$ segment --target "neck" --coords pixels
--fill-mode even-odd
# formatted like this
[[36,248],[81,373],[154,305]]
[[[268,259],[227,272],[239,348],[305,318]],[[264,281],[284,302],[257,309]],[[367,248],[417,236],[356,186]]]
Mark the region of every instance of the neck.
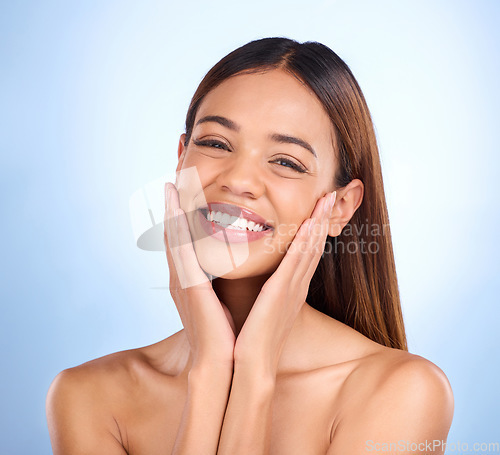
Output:
[[[304,303],[295,320],[282,351],[278,367],[279,373],[294,371],[299,371],[314,367],[317,359],[310,351],[320,351],[320,344],[318,340],[318,335],[321,331],[322,323],[328,317]],[[264,284],[272,274],[262,276],[230,280],[219,278],[213,280],[212,286],[218,297],[228,308],[235,324],[236,336],[239,334]]]
[[[326,339],[333,344],[328,356],[332,355],[335,343],[331,341],[342,328],[342,324],[316,310],[305,302],[296,319],[282,351],[278,367],[278,373],[300,372],[317,368],[325,363],[324,344]],[[219,278],[213,280],[212,286],[218,297],[227,307],[230,312],[236,327],[236,336],[238,335],[250,312],[256,299],[269,276],[260,276],[248,278],[231,280]],[[187,356],[183,372],[187,374],[192,363],[192,358],[187,337],[184,341]],[[348,347],[344,347],[343,351],[348,351]]]
[[212,281],[212,286],[220,301],[226,305],[234,321],[237,335],[239,333],[248,315],[264,284],[270,275],[243,278],[230,280],[229,279],[217,278]]

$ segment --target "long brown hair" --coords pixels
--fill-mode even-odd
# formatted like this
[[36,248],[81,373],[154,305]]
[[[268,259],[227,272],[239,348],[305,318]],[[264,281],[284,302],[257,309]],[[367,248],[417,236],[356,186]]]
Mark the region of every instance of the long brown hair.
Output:
[[250,42],[227,55],[208,72],[197,89],[191,101],[186,118],[186,133],[185,146],[189,143],[197,111],[204,97],[226,79],[237,74],[265,71],[278,68],[288,71],[310,87],[323,105],[335,128],[337,142],[334,147],[338,154],[338,168],[334,183],[335,187],[342,188],[354,179],[360,179],[364,185],[363,201],[338,237],[328,237],[324,252],[311,282],[306,302],[314,308],[350,326],[374,341],[386,346],[407,350],[407,344],[402,313],[378,148],[370,113],[360,87],[345,62],[327,46],[316,42],[299,43],[287,38],[265,38]]

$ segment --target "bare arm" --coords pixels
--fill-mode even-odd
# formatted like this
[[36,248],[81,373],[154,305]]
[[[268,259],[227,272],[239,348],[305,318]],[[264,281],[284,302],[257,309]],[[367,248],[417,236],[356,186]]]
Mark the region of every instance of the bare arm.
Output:
[[269,454],[270,446],[272,411],[272,402],[276,379],[269,375],[260,374],[255,371],[249,371],[236,365],[233,379],[233,383],[221,435],[218,455],[247,454]]
[[191,363],[189,368],[187,396],[172,455],[216,455],[223,420],[229,396],[233,371],[233,353],[235,341],[235,334],[223,308],[208,279],[200,267],[191,240],[189,228],[185,214],[180,208],[177,190],[172,184],[166,184],[166,203],[164,236],[168,263],[170,272],[170,291],[182,321],[190,346]]
[[222,424],[231,386],[232,371],[228,369],[221,369],[207,368],[190,371],[188,381],[188,394],[172,455],[183,455],[216,454]]
[[108,409],[103,409],[98,398],[100,391],[79,372],[70,370],[65,370],[56,377],[51,386],[47,398],[46,409],[48,426],[54,455],[127,455],[120,440],[119,430],[116,422],[113,418]]

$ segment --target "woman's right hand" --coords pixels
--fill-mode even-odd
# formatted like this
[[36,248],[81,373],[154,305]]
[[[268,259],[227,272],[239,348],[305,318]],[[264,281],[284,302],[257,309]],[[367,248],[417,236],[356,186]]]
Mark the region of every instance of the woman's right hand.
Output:
[[179,195],[175,186],[168,181],[165,186],[165,195],[164,240],[170,276],[169,288],[184,327],[190,345],[193,362],[190,369],[221,367],[233,368],[233,357],[235,342],[234,324],[228,310],[218,298],[209,279],[199,265],[193,245],[185,212],[180,208]]

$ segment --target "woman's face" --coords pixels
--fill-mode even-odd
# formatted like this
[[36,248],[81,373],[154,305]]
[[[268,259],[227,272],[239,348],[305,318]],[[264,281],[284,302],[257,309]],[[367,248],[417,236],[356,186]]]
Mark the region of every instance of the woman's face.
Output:
[[[187,215],[194,246],[201,267],[211,275],[232,279],[270,274],[276,269],[300,226],[312,213],[318,200],[333,189],[336,162],[333,148],[334,140],[333,126],[323,107],[311,90],[289,73],[282,70],[272,70],[264,73],[236,75],[226,80],[206,95],[198,110],[189,144],[184,148],[184,134],[180,140],[177,185],[179,190],[181,206]],[[213,214],[220,211],[236,217],[264,222],[270,228],[259,232],[247,231],[248,221],[239,219],[235,224],[224,229],[220,224],[234,223],[235,218],[210,221],[209,208]]]

